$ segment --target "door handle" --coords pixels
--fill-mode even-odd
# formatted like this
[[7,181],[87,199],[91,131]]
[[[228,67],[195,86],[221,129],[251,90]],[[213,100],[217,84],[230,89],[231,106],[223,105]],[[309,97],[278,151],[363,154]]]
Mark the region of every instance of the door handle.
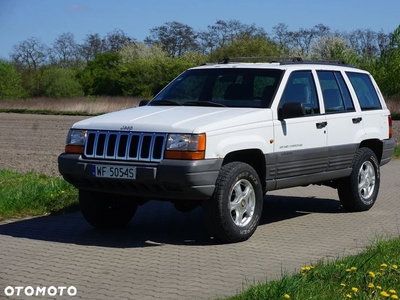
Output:
[[358,118],[353,118],[352,120],[353,124],[357,124],[361,122],[362,121],[362,117],[356,117]]
[[316,123],[316,128],[319,129],[323,128],[327,126],[327,122],[325,121],[326,122],[322,122]]

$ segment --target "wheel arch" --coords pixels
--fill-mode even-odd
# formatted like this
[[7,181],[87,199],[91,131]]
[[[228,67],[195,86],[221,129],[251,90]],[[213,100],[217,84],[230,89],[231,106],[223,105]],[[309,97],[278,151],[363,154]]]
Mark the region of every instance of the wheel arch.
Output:
[[263,191],[265,190],[266,186],[265,180],[266,176],[266,165],[265,156],[260,149],[246,149],[244,150],[240,150],[231,152],[226,155],[223,162],[223,165],[227,164],[231,162],[238,161],[245,163],[251,166],[257,173],[260,179]]
[[383,142],[378,139],[371,139],[367,140],[361,141],[360,148],[365,147],[371,149],[375,154],[378,160],[378,162],[380,162],[382,158],[383,148]]

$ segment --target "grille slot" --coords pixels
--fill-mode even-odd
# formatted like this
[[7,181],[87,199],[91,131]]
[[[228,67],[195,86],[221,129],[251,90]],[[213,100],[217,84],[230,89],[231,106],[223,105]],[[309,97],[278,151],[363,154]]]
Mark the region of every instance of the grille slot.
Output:
[[121,132],[89,131],[85,146],[84,154],[86,158],[99,159],[108,159],[134,161],[159,162],[163,159],[164,150],[165,148],[166,134],[154,133]]

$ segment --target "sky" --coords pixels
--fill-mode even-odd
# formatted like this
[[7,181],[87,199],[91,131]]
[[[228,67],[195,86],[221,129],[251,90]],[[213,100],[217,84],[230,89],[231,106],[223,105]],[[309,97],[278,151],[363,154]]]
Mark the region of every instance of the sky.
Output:
[[392,32],[400,25],[400,0],[274,0],[144,0],[0,0],[0,58],[8,59],[14,45],[33,37],[38,38],[43,43],[50,47],[56,38],[63,33],[70,32],[74,35],[76,43],[81,43],[86,35],[98,33],[102,37],[116,29],[121,30],[138,41],[143,41],[150,33],[150,29],[160,26],[167,22],[177,21],[191,27],[196,30],[206,30],[208,25],[214,25],[217,20],[237,20],[246,25],[254,24],[258,27],[262,27],[268,33],[272,34],[272,28],[280,23],[286,24],[289,30],[295,31],[301,28],[310,28],[321,23],[329,27],[333,31],[349,31],[357,29],[370,29],[375,31]]

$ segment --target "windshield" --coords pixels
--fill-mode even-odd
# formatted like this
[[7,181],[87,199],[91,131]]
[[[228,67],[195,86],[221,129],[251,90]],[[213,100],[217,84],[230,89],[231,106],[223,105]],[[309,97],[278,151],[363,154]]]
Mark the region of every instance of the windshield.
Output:
[[201,69],[189,70],[180,75],[153,99],[149,105],[169,105],[202,106],[241,107],[248,107],[263,108],[270,107],[272,100],[283,73],[283,71],[278,69],[265,69],[223,68],[213,69]]

